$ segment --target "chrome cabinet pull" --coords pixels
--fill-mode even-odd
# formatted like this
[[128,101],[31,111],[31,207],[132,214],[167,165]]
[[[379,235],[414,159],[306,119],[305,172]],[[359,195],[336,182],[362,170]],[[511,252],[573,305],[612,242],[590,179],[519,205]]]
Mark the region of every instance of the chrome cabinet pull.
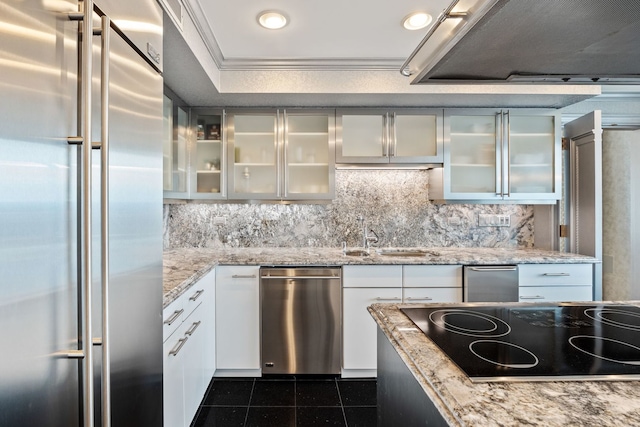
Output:
[[237,279],[254,279],[258,277],[254,274],[250,275],[232,275],[232,278]]
[[200,326],[201,322],[202,321],[196,321],[198,322],[194,322],[190,328],[190,329],[185,332],[185,335],[190,336],[194,333],[196,329]]
[[543,300],[546,298],[543,296],[535,295],[537,296],[520,296],[520,299],[523,300]]
[[399,297],[376,297],[375,300],[380,301],[397,301],[402,299]]
[[384,157],[388,157],[390,153],[389,133],[388,130],[389,117],[388,113],[385,113],[383,117],[382,132],[383,132],[382,147],[382,156]]
[[390,152],[389,156],[396,156],[397,144],[397,140],[396,119],[396,112],[393,112],[391,117],[391,121],[390,128],[391,126],[390,134],[391,138],[390,147]]
[[194,293],[189,299],[191,301],[195,301],[204,293],[204,289],[201,289]]
[[566,277],[570,276],[570,273],[543,273],[543,276],[552,277]]
[[[288,148],[289,144],[288,135],[288,116],[286,110],[284,110],[282,115],[283,131],[278,144],[282,143],[281,149],[282,151],[284,169],[283,173],[284,175],[284,197],[289,197],[289,178],[288,155]],[[280,172],[280,168],[277,172],[279,174]]]
[[184,337],[179,339],[178,342],[174,348],[169,351],[169,355],[176,356],[177,356],[180,351],[187,341],[189,337]]
[[163,324],[170,325],[184,312],[184,309],[180,309],[175,311],[174,312],[168,319],[163,322],[165,323]]
[[430,297],[421,297],[423,298],[417,297],[407,297],[406,300],[425,300],[430,301],[434,299]]

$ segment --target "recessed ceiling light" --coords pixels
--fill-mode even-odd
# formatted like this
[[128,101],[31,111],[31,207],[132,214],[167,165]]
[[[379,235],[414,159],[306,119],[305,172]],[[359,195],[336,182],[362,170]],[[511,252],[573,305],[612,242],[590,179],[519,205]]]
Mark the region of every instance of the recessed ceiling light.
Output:
[[258,20],[259,24],[265,28],[270,29],[278,29],[282,28],[287,25],[288,21],[287,17],[283,14],[279,12],[273,11],[263,11],[258,16]]
[[432,20],[432,16],[426,13],[422,12],[416,12],[407,16],[403,21],[403,27],[409,30],[416,30],[421,29],[429,25]]

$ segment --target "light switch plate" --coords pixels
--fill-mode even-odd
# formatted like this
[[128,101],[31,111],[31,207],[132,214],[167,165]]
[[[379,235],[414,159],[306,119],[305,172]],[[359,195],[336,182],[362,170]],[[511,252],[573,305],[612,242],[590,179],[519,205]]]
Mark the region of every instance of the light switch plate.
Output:
[[506,227],[510,226],[510,215],[482,214],[480,214],[478,218],[478,226],[485,227],[493,226],[496,227]]

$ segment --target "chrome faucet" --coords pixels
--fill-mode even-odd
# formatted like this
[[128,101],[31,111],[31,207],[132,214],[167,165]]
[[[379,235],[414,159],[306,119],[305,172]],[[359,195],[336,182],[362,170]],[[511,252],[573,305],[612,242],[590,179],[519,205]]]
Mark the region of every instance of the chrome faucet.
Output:
[[361,214],[358,218],[359,223],[360,221],[362,231],[363,241],[362,245],[364,250],[368,252],[371,244],[379,242],[379,238],[373,229],[369,229],[369,232],[373,233],[373,236],[369,236],[365,222],[365,218]]

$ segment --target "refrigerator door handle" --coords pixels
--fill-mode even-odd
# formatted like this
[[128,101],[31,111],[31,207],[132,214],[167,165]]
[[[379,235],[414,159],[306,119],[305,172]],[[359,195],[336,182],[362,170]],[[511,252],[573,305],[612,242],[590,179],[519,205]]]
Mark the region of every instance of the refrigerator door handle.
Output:
[[109,97],[110,67],[110,28],[111,22],[109,16],[102,16],[101,21],[101,104],[101,163],[101,215],[101,250],[102,336],[102,380],[101,399],[102,427],[111,427],[111,387],[109,329],[109,213],[109,109],[110,101]]
[[83,112],[82,139],[80,169],[82,173],[81,185],[82,197],[81,211],[82,237],[81,243],[82,263],[81,295],[84,313],[80,327],[82,338],[82,346],[85,357],[82,369],[83,385],[83,419],[84,427],[94,427],[94,395],[92,325],[92,220],[92,144],[88,143],[92,136],[92,105],[93,23],[94,0],[83,0],[81,4],[83,15],[81,30],[82,35],[81,48],[81,108]]

